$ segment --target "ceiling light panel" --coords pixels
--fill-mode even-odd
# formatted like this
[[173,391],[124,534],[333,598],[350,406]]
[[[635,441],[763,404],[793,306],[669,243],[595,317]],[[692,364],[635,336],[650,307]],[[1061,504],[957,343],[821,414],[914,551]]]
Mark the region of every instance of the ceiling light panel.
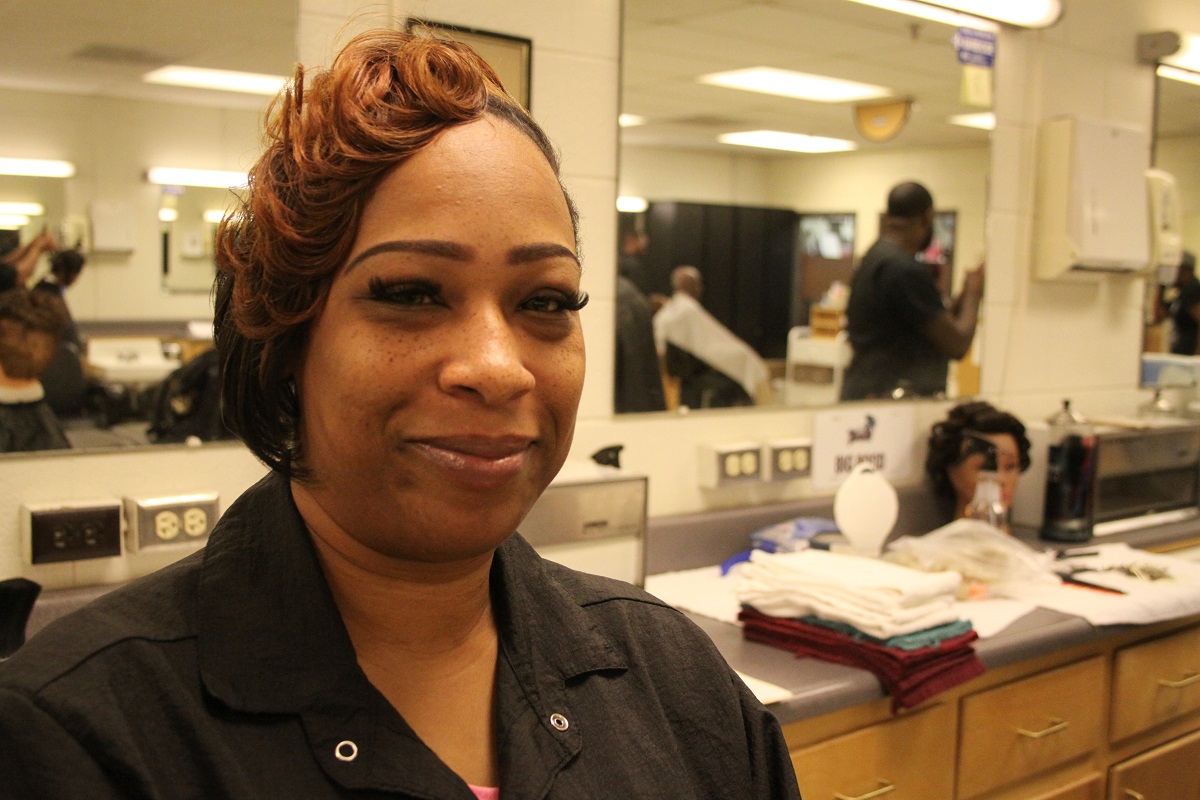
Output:
[[142,80],[147,83],[273,96],[278,93],[288,79],[282,76],[172,65],[145,74]]
[[768,67],[749,68],[701,75],[697,80],[702,83],[736,89],[826,103],[852,102],[889,97],[892,93],[889,88],[834,78]]
[[1180,36],[1180,48],[1175,54],[1161,58],[1161,63],[1184,69],[1200,72],[1200,35],[1183,32]]
[[1060,0],[945,0],[922,2],[915,0],[851,0],[862,4],[935,21],[987,30],[998,30],[996,23],[1004,23],[1027,28],[1045,28],[1055,23],[1061,15],[1062,9]]
[[72,177],[75,173],[75,167],[73,163],[65,161],[41,159],[13,158],[0,158],[0,174],[19,176],[46,177],[65,178]]
[[851,151],[856,149],[857,145],[851,141],[827,137],[767,130],[757,130],[727,133],[718,135],[718,141],[727,144],[803,153],[822,153]]
[[981,112],[977,113],[963,114],[951,116],[948,120],[950,123],[964,127],[975,128],[983,130],[994,130],[995,126],[995,116],[993,112]]

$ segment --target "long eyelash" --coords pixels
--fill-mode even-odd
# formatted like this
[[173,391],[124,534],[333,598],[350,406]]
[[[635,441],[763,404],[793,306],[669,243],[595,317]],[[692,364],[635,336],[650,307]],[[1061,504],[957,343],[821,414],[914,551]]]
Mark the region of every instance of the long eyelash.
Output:
[[587,305],[589,298],[588,292],[581,291],[572,299],[567,301],[564,306],[565,310],[570,311],[578,311]]
[[378,276],[372,276],[368,281],[368,291],[373,299],[385,299],[395,295],[400,291],[427,291],[435,294],[440,290],[436,284],[426,281],[406,281],[399,283],[387,282]]

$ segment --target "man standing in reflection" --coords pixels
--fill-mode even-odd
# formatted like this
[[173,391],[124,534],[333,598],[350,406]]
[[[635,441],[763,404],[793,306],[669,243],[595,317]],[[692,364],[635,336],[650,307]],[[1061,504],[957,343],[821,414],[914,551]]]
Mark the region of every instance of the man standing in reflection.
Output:
[[975,332],[984,285],[984,265],[966,273],[961,293],[948,303],[944,302],[936,284],[935,266],[917,261],[915,256],[930,246],[933,236],[934,203],[930,192],[918,182],[902,182],[889,192],[881,235],[864,256],[853,276],[847,310],[848,337],[853,350],[852,359],[845,372],[841,400],[890,397],[933,396],[945,394],[949,359],[960,359],[969,351]]

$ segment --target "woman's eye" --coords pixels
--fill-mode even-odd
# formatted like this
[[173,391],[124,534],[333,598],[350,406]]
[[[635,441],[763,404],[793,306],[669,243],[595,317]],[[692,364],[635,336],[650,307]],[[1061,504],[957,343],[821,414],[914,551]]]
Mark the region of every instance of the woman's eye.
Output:
[[548,313],[561,313],[581,310],[586,304],[589,298],[584,291],[573,295],[568,295],[556,292],[552,292],[536,296],[525,302],[524,307],[530,310]]
[[392,304],[404,306],[412,306],[431,305],[438,302],[440,288],[432,284],[407,282],[389,284],[378,278],[372,278],[369,284],[370,295],[372,299]]

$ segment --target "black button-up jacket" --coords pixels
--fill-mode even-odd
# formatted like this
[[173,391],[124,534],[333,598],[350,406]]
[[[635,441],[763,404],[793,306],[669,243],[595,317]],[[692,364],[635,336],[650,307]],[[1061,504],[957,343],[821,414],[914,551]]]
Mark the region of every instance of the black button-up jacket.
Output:
[[[0,667],[0,798],[51,800],[62,798],[409,798],[474,800],[467,786],[426,747],[362,673],[285,480],[272,474],[246,492],[223,516],[206,549],[154,575],[119,589],[40,633]],[[798,789],[778,724],[731,672],[708,638],[683,615],[632,586],[575,572],[542,559],[516,534],[497,549],[491,585],[500,637],[496,687],[501,797],[563,800],[653,798],[799,798]]]

